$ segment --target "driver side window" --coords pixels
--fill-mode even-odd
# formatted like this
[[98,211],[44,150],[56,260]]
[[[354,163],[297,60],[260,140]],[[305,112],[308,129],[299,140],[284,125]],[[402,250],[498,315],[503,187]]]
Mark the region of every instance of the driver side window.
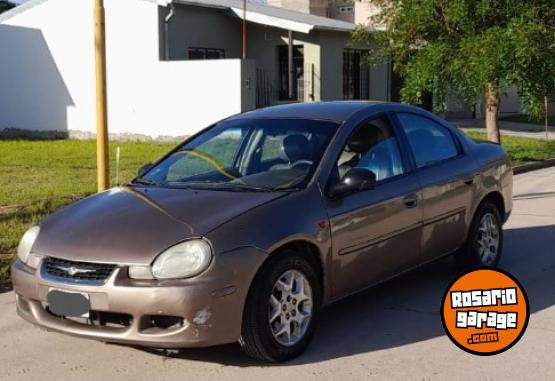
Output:
[[337,163],[337,169],[341,180],[349,170],[353,168],[365,168],[373,172],[376,176],[377,181],[384,180],[404,173],[404,169],[397,139],[388,121],[384,118],[380,118],[369,121],[358,127],[349,139]]

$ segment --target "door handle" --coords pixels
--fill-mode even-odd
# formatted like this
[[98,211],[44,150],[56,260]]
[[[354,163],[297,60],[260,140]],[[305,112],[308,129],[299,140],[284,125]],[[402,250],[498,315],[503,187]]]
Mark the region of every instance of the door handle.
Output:
[[403,201],[406,207],[409,208],[413,208],[417,206],[418,202],[418,198],[416,194],[412,194],[405,196]]

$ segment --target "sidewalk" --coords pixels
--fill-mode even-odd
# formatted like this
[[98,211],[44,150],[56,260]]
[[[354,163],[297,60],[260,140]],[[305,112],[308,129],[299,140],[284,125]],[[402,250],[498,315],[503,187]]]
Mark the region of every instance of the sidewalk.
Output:
[[[515,136],[539,139],[545,139],[545,128],[543,125],[529,124],[500,120],[499,123],[502,135]],[[449,122],[466,131],[473,131],[485,133],[485,121],[482,119],[452,119],[454,120],[449,120]],[[549,129],[548,136],[549,140],[555,140],[555,126],[550,126]]]

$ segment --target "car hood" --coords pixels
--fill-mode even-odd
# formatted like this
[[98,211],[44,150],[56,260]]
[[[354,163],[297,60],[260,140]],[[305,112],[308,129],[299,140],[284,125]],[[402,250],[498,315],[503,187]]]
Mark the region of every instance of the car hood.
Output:
[[241,192],[231,191],[120,187],[81,200],[51,215],[41,223],[41,231],[33,247],[34,253],[70,260],[108,263],[141,264],[149,264],[165,249],[185,239],[202,236],[226,222],[256,207],[283,196],[285,193],[261,192]]

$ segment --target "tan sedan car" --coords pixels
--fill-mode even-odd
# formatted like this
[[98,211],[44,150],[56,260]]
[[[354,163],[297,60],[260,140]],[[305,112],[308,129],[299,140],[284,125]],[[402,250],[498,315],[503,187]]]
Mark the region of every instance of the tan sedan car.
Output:
[[313,335],[322,306],[451,253],[462,266],[497,265],[502,251],[502,227],[512,209],[512,171],[503,148],[495,144],[474,142],[442,120],[418,108],[391,103],[333,102],[278,106],[226,119],[188,139],[155,164],[146,165],[131,183],[81,200],[55,213],[24,234],[11,271],[19,315],[28,321],[49,330],[97,340],[161,348],[199,347],[237,342],[254,358],[265,361],[283,361],[301,354]]

